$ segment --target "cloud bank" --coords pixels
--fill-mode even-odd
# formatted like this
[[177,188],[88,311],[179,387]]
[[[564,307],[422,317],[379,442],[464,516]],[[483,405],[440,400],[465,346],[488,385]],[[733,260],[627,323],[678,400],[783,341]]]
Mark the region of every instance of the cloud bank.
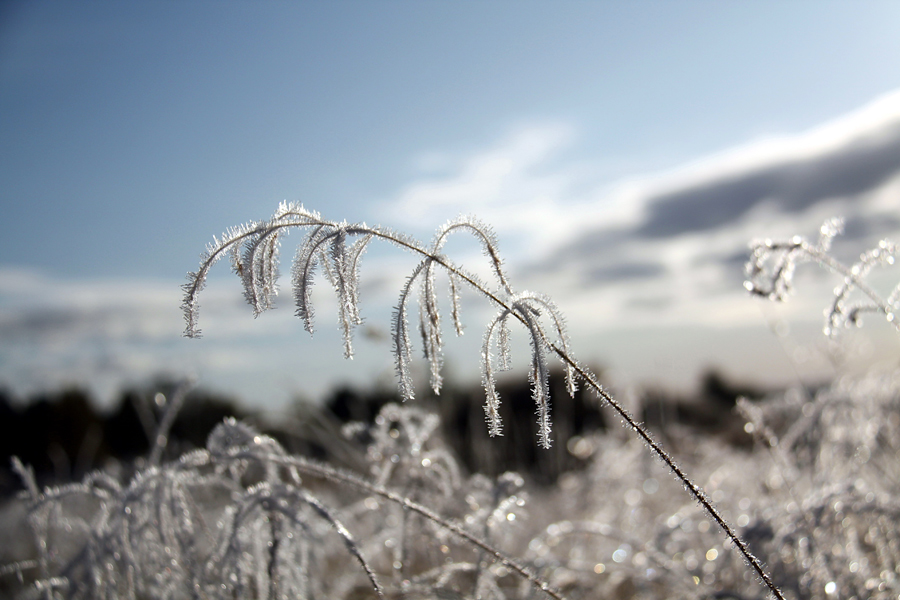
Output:
[[886,184],[900,173],[900,93],[895,93],[875,101],[858,111],[805,133],[762,141],[706,161],[662,181],[658,189],[644,191],[645,214],[643,222],[634,230],[637,235],[647,238],[669,237],[689,232],[707,231],[732,225],[761,205],[768,205],[784,215],[797,215],[827,200],[851,201]]

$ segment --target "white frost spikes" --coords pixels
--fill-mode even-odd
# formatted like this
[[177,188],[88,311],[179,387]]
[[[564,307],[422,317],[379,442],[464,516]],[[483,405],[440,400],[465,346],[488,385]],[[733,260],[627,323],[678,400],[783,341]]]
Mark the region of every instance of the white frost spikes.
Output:
[[[569,346],[563,320],[549,298],[533,293],[515,293],[508,282],[493,233],[488,226],[472,217],[460,217],[439,228],[430,248],[402,235],[377,227],[328,221],[296,204],[283,203],[270,220],[252,223],[229,230],[220,240],[215,239],[203,256],[198,271],[188,275],[183,306],[187,337],[199,337],[197,325],[198,296],[211,266],[225,253],[230,255],[233,270],[242,280],[245,297],[256,315],[273,307],[277,293],[278,263],[281,238],[291,229],[305,229],[306,234],[293,259],[291,279],[297,315],[308,332],[313,333],[312,288],[316,269],[320,268],[330,282],[338,299],[338,322],[343,337],[345,358],[353,357],[352,336],[354,328],[362,323],[359,307],[359,264],[369,243],[376,238],[384,239],[423,258],[402,288],[392,323],[392,343],[401,396],[407,401],[415,396],[410,364],[412,353],[408,306],[411,299],[417,298],[419,305],[419,330],[425,357],[429,363],[432,390],[437,394],[442,387],[443,343],[441,313],[438,301],[436,272],[441,269],[448,275],[451,320],[458,336],[463,332],[460,316],[460,288],[464,283],[500,307],[500,315],[488,327],[483,346],[483,375],[487,399],[485,408],[489,431],[492,436],[501,434],[500,400],[495,387],[491,352],[496,342],[499,349],[499,369],[509,369],[509,317],[524,325],[528,331],[532,350],[531,376],[538,419],[538,444],[544,447],[550,447],[550,415],[547,352],[568,354]],[[496,283],[491,288],[472,274],[453,264],[442,252],[448,238],[455,232],[467,232],[481,244]],[[575,393],[574,372],[570,363],[563,361],[569,394]],[[541,315],[547,315],[549,328],[545,331]]]
[[[529,333],[532,352],[530,375],[536,408],[538,431],[538,444],[545,449],[551,446],[551,427],[549,397],[549,368],[546,357],[546,349],[559,350],[568,355],[569,351],[569,342],[564,322],[555,305],[545,296],[531,292],[525,292],[511,296],[508,301],[509,308],[503,308],[487,327],[482,348],[483,383],[486,391],[485,412],[490,436],[502,435],[502,423],[499,413],[500,401],[495,382],[492,349],[496,341],[499,357],[499,370],[509,370],[509,338],[508,319],[513,316],[524,324]],[[573,396],[576,390],[575,373],[571,364],[563,361],[568,393]],[[557,338],[554,346],[540,322],[541,314],[547,314],[553,325]]]

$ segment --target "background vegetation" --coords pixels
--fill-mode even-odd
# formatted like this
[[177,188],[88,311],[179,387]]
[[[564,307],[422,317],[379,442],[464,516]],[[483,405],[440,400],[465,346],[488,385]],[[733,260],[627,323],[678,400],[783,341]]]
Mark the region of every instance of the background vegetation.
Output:
[[[11,468],[24,484],[23,502],[8,503],[5,525],[18,541],[27,522],[35,545],[13,544],[3,573],[8,594],[48,598],[352,598],[369,596],[406,598],[663,597],[896,598],[900,587],[900,507],[895,500],[900,482],[900,375],[893,372],[837,380],[821,387],[762,393],[733,389],[714,373],[705,378],[704,401],[691,407],[635,398],[628,409],[600,386],[595,376],[569,355],[560,316],[545,297],[511,290],[490,234],[472,220],[457,220],[439,231],[431,248],[383,229],[324,221],[298,207],[283,205],[272,219],[234,229],[212,244],[185,286],[188,332],[196,334],[196,297],[209,267],[226,248],[255,311],[267,309],[277,273],[277,235],[285,225],[311,229],[293,264],[297,303],[310,331],[309,274],[317,260],[338,296],[347,356],[358,317],[356,280],[361,247],[378,235],[425,257],[402,290],[392,332],[403,398],[413,393],[407,372],[406,306],[413,285],[419,283],[420,329],[435,396],[441,389],[439,315],[433,292],[432,265],[449,273],[453,321],[458,321],[456,284],[463,280],[502,309],[487,330],[483,354],[488,434],[499,434],[498,397],[510,415],[528,415],[536,402],[538,451],[518,438],[489,440],[472,425],[471,395],[445,386],[440,403],[396,403],[390,395],[337,392],[324,407],[273,425],[271,435],[230,415],[229,403],[190,393],[187,381],[151,393],[127,395],[115,413],[100,418],[78,391],[32,404],[20,415],[5,402],[9,423],[44,423],[45,450],[30,448],[46,481],[83,475],[80,481],[43,486],[33,469],[14,456]],[[753,242],[746,286],[749,291],[781,302],[789,296],[796,267],[810,260],[843,277],[826,314],[826,335],[861,323],[862,314],[880,313],[894,326],[900,286],[884,298],[865,280],[872,268],[894,265],[895,246],[885,241],[847,267],[827,254],[841,223],[829,220],[814,243],[801,237]],[[530,386],[499,389],[491,371],[493,330],[499,324],[499,362],[506,363],[506,315],[517,317],[533,337]],[[458,228],[480,237],[498,283],[496,292],[439,253],[445,237]],[[565,443],[551,444],[544,351],[557,353],[594,394],[587,397],[557,373],[556,432]],[[559,340],[552,342],[537,316],[545,307]],[[607,431],[610,415],[630,426]],[[363,244],[345,245],[347,233],[362,236]],[[527,429],[517,416],[505,428]],[[490,450],[499,441],[509,441],[504,451]]]

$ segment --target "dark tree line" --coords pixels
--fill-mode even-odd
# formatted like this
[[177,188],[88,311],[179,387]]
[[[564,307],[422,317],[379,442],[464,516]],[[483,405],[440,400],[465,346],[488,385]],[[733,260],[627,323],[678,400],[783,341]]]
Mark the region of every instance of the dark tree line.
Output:
[[[5,496],[21,487],[10,467],[12,455],[32,466],[43,484],[77,479],[92,469],[113,466],[122,470],[148,454],[155,429],[176,386],[164,383],[146,389],[125,391],[109,410],[99,410],[88,394],[78,388],[40,395],[22,403],[0,388],[0,493]],[[503,402],[501,409],[505,423],[503,437],[489,439],[482,411],[472,409],[485,401],[481,387],[464,388],[450,385],[439,396],[415,401],[440,415],[445,439],[468,470],[494,476],[509,469],[525,473],[537,482],[552,483],[561,473],[578,468],[584,462],[567,449],[566,440],[607,427],[603,410],[581,389],[573,399],[565,393],[562,377],[552,377],[554,445],[545,451],[534,444],[536,425],[531,389],[528,382],[514,378],[497,386]],[[340,434],[340,425],[352,421],[370,424],[384,404],[400,401],[394,392],[382,390],[358,390],[345,387],[334,390],[321,405],[298,403],[277,419],[265,419],[233,400],[196,389],[188,395],[173,425],[167,452],[173,456],[190,448],[203,446],[212,428],[229,415],[250,422],[280,440],[289,451],[355,468],[359,455]],[[663,431],[666,425],[677,423],[724,435],[735,445],[748,442],[732,409],[738,396],[760,397],[760,391],[733,385],[712,371],[704,378],[699,398],[683,399],[653,389],[642,396],[641,418],[652,428]]]

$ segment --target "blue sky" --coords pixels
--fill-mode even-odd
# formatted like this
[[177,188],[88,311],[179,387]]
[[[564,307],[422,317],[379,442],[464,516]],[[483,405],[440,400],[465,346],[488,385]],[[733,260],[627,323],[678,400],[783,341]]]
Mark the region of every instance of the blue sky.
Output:
[[[831,367],[806,359],[776,373],[776,367],[818,352],[822,297],[811,294],[775,316],[740,293],[740,253],[751,237],[812,232],[835,211],[848,216],[848,255],[882,236],[900,237],[900,99],[900,5],[895,3],[499,2],[91,2],[6,2],[0,10],[0,384],[23,393],[71,383],[93,386],[101,396],[164,373],[195,372],[204,384],[258,404],[275,405],[296,394],[316,397],[336,381],[390,381],[390,360],[377,348],[405,263],[388,251],[374,253],[363,267],[371,271],[370,348],[348,365],[324,318],[317,339],[309,341],[287,307],[253,321],[240,305],[240,287],[221,266],[207,293],[203,341],[181,340],[178,285],[209,239],[229,226],[268,216],[282,199],[297,200],[333,219],[382,223],[427,239],[436,226],[464,211],[494,224],[520,286],[549,292],[570,316],[578,352],[623,381],[682,384],[713,363],[745,379],[761,371],[781,380],[820,375]],[[468,334],[450,363],[461,377],[468,372],[482,314],[473,306]],[[791,319],[797,338],[773,341],[772,319]],[[895,360],[895,342],[881,340],[868,353]]]

